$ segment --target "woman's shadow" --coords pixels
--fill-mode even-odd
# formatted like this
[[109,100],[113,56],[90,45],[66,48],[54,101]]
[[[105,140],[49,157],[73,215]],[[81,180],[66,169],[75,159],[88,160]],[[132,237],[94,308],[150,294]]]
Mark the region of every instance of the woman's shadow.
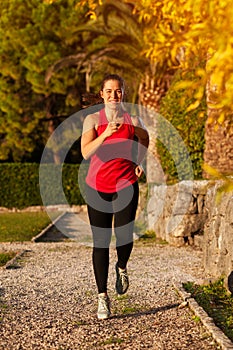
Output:
[[173,303],[175,304],[166,305],[156,308],[155,308],[148,310],[135,312],[119,315],[115,315],[111,316],[111,319],[122,319],[130,317],[136,318],[136,317],[148,315],[155,314],[159,312],[161,312],[166,311],[171,309],[176,308],[181,304],[179,303]]

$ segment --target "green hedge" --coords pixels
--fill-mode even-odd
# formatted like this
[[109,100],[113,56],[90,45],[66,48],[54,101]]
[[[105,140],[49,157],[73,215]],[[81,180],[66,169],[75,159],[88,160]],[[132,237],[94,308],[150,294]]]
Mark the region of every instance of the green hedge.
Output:
[[[0,173],[1,177],[0,186],[0,207],[15,208],[21,209],[30,206],[62,204],[68,203],[71,205],[80,205],[85,203],[81,193],[80,194],[79,182],[84,182],[86,168],[82,166],[81,171],[79,165],[67,164],[63,164],[62,169],[60,166],[52,164],[43,164],[40,169],[40,164],[30,163],[4,163],[0,165]],[[62,171],[62,185],[59,186],[59,171]],[[61,186],[64,192],[65,196],[61,196]],[[41,179],[39,176],[39,168],[42,175]],[[41,190],[43,191],[43,202],[41,196]],[[39,184],[39,179],[43,180]],[[81,181],[78,181],[80,176]]]
[[[182,79],[187,80],[194,80],[198,78],[193,75],[185,76],[178,72],[173,79],[172,83],[166,96],[162,99],[159,113],[163,117],[158,119],[158,132],[159,138],[163,141],[157,140],[157,149],[160,157],[163,170],[166,175],[168,182],[175,182],[180,180],[189,179],[188,161],[191,161],[194,179],[202,179],[202,167],[203,161],[205,125],[207,110],[205,95],[198,108],[187,113],[187,108],[194,100],[193,96],[188,97],[186,91],[178,90],[174,88],[175,84]],[[183,142],[183,146],[180,142],[178,135],[180,136]],[[168,127],[170,123],[175,128],[173,129]],[[176,165],[174,159],[178,160]],[[169,150],[172,150],[172,155]],[[178,166],[179,168],[179,175],[178,172]]]

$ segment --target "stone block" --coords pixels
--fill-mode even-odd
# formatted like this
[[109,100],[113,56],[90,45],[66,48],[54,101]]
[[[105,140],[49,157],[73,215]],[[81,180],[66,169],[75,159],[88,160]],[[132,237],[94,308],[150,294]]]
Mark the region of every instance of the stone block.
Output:
[[233,272],[233,198],[232,193],[224,193],[219,203],[216,202],[216,194],[220,185],[222,185],[221,181],[214,182],[205,180],[206,181],[195,181],[191,184],[190,181],[184,181],[173,186],[159,185],[161,186],[154,186],[150,192],[151,196],[147,206],[149,228],[155,230],[157,237],[164,239],[171,245],[180,246],[188,244],[200,247],[203,251],[203,261],[206,275],[214,279],[224,276],[227,278]]

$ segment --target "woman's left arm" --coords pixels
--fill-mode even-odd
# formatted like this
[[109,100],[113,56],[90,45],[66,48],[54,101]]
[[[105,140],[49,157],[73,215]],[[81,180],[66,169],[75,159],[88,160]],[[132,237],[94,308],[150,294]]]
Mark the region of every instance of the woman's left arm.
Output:
[[141,164],[144,158],[149,145],[149,134],[145,126],[140,118],[136,116],[132,116],[131,118],[134,126],[135,132],[135,136],[137,137],[139,145],[138,146],[137,164],[138,164],[135,170],[137,176],[139,177],[142,175],[143,171]]

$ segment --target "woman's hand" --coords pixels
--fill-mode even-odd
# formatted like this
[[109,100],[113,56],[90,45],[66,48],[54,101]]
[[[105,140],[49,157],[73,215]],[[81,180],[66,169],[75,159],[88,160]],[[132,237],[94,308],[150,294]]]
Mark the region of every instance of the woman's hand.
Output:
[[82,133],[81,144],[81,149],[83,157],[87,160],[88,159],[92,156],[103,143],[107,137],[111,136],[113,133],[117,131],[120,125],[120,124],[116,122],[109,122],[105,130],[101,135],[97,136],[96,128],[96,124],[97,126],[99,121],[99,116],[98,114],[94,114],[92,115],[88,115],[84,121],[83,134]]
[[141,165],[137,165],[135,168],[135,173],[138,178],[141,177],[144,172],[144,170],[142,166]]
[[119,127],[119,123],[113,122],[109,122],[104,132],[103,133],[106,138],[110,136],[115,132],[117,131]]

